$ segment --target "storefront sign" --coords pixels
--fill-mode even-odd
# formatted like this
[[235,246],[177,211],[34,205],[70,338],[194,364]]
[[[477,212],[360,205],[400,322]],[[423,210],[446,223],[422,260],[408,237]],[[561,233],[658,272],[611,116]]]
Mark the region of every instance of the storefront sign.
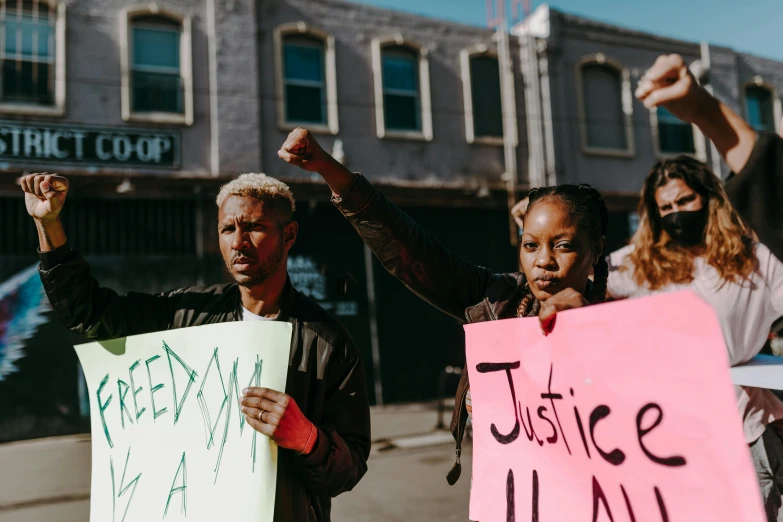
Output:
[[0,161],[13,162],[40,162],[92,166],[123,167],[180,168],[180,133],[174,130],[58,125],[0,121]]

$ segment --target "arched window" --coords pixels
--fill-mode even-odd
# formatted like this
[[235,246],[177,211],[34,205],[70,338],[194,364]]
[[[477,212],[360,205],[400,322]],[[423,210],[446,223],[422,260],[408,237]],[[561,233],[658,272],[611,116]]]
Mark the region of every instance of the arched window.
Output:
[[0,42],[0,59],[2,63],[0,87],[0,112],[57,116],[64,114],[65,105],[65,3],[43,0],[0,0],[0,23],[2,38]]
[[464,49],[461,54],[462,73],[466,127],[466,136],[468,143],[503,144],[503,119],[499,63],[496,53],[490,50],[483,44],[470,49]]
[[278,26],[275,31],[276,74],[278,94],[278,124],[281,130],[290,130],[299,125],[307,125],[310,131],[337,134],[339,129],[336,87],[336,67],[334,38],[320,30],[308,26],[303,22]]
[[397,35],[389,38],[380,38],[373,40],[373,65],[375,80],[376,123],[377,134],[379,138],[390,137],[432,140],[432,119],[430,97],[429,66],[426,49]]
[[577,64],[576,75],[577,79],[579,119],[582,148],[585,153],[602,155],[623,156],[631,156],[635,153],[629,71],[617,62],[607,58],[600,53],[583,59]]
[[144,4],[124,9],[121,13],[121,35],[122,97],[123,119],[127,121],[140,121],[191,125],[193,120],[193,96],[191,40],[191,22],[189,17],[161,8],[154,4]]

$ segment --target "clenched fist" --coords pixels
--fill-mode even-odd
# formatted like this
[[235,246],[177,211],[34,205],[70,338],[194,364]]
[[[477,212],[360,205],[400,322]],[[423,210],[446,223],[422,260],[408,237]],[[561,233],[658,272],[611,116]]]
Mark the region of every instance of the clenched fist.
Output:
[[673,54],[659,56],[655,63],[642,77],[635,93],[636,97],[648,108],[663,106],[679,119],[692,123],[710,102],[712,98],[699,84],[680,55]]
[[549,335],[554,327],[556,316],[558,312],[582,307],[589,305],[589,304],[582,294],[571,288],[567,288],[552,296],[541,304],[539,314],[539,318],[542,330],[545,335]]
[[24,176],[20,179],[20,184],[25,194],[25,204],[29,215],[38,221],[44,222],[56,220],[62,209],[68,192],[69,186],[67,178],[54,174],[43,173]]
[[331,158],[320,146],[310,132],[302,128],[295,128],[288,136],[278,153],[279,157],[288,163],[299,167],[307,171],[314,172],[318,172],[323,169]]

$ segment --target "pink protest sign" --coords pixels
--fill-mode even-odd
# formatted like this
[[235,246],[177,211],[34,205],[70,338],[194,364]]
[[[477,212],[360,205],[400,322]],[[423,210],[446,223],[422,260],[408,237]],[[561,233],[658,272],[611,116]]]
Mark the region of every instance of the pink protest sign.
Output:
[[474,441],[470,519],[485,522],[514,521],[659,522],[764,522],[761,498],[738,412],[720,325],[712,309],[693,293],[683,292],[594,306],[559,314],[553,333],[546,337],[541,333],[537,318],[501,320],[466,326],[467,358],[473,405]]

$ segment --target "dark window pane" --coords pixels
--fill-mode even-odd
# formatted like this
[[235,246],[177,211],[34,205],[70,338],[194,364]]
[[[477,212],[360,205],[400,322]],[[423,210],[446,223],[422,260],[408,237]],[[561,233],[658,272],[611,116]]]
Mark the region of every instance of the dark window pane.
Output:
[[134,68],[139,67],[152,67],[175,70],[179,71],[180,63],[180,36],[179,31],[163,28],[134,27],[132,50]]
[[5,34],[2,61],[2,102],[30,103],[42,105],[50,105],[54,104],[53,81],[53,64],[54,32],[49,8],[39,4],[38,14],[35,20],[31,11],[33,3],[22,3],[23,12],[17,17],[16,2],[7,9],[5,19],[0,23]]
[[323,60],[324,51],[322,46],[308,45],[299,45],[287,42],[284,47],[284,72],[286,80],[298,80],[321,83],[324,81]]
[[622,108],[622,81],[620,72],[612,68],[596,64],[584,66],[582,70],[582,76],[584,103],[587,132],[587,143],[589,147],[620,150],[625,150],[627,145],[624,114]]
[[693,130],[691,124],[678,119],[671,113],[660,106],[657,111],[658,119],[659,148],[662,153],[678,154],[681,153],[695,153]]
[[418,93],[418,57],[416,53],[404,48],[393,47],[393,48],[383,48],[382,65],[382,71],[383,87],[384,91],[388,90],[403,91],[414,93]]
[[183,113],[183,99],[184,91],[181,79],[178,74],[172,74],[154,73],[134,71],[132,75],[132,89],[133,111],[140,112],[158,112]]
[[410,49],[403,47],[390,46],[382,49],[382,77],[384,97],[385,127],[390,130],[411,131],[421,131],[421,121],[419,97],[418,54]]
[[407,96],[388,94],[384,94],[385,123],[385,128],[392,130],[411,130],[416,131],[421,130],[421,126],[419,114],[418,99],[412,96]]
[[470,74],[474,128],[475,137],[485,136],[496,137],[502,137],[503,133],[502,122],[502,109],[498,59],[487,56],[471,57],[470,64]]
[[314,123],[326,123],[324,104],[324,96],[323,89],[319,87],[312,87],[292,85],[286,85],[286,121],[291,122]]
[[3,102],[35,103],[49,105],[54,103],[53,95],[50,86],[50,79],[51,65],[43,63],[21,62],[7,60],[3,62],[3,76],[2,80],[3,96]]
[[746,88],[746,109],[748,121],[752,127],[758,131],[774,131],[774,118],[772,96],[771,92],[767,88],[756,86],[751,86]]
[[38,39],[36,52],[36,56],[46,58],[53,58],[50,52],[50,42],[52,42],[54,37],[52,27],[47,24],[41,24],[37,32],[37,39]]
[[18,18],[14,15],[7,14],[8,18],[4,23],[5,37],[5,56],[14,56],[19,52],[22,57],[29,58],[35,56],[44,58],[49,56],[49,42],[54,33],[47,17],[39,17],[35,22],[30,14],[25,14]]
[[180,72],[180,44],[181,28],[167,20],[146,17],[142,20],[137,19],[133,22],[137,25],[132,28],[132,110],[136,112],[153,112],[184,113],[184,87]]
[[327,119],[324,62],[324,46],[322,41],[306,36],[297,35],[286,37],[283,50],[283,68],[285,88],[285,118],[287,122],[325,124]]

